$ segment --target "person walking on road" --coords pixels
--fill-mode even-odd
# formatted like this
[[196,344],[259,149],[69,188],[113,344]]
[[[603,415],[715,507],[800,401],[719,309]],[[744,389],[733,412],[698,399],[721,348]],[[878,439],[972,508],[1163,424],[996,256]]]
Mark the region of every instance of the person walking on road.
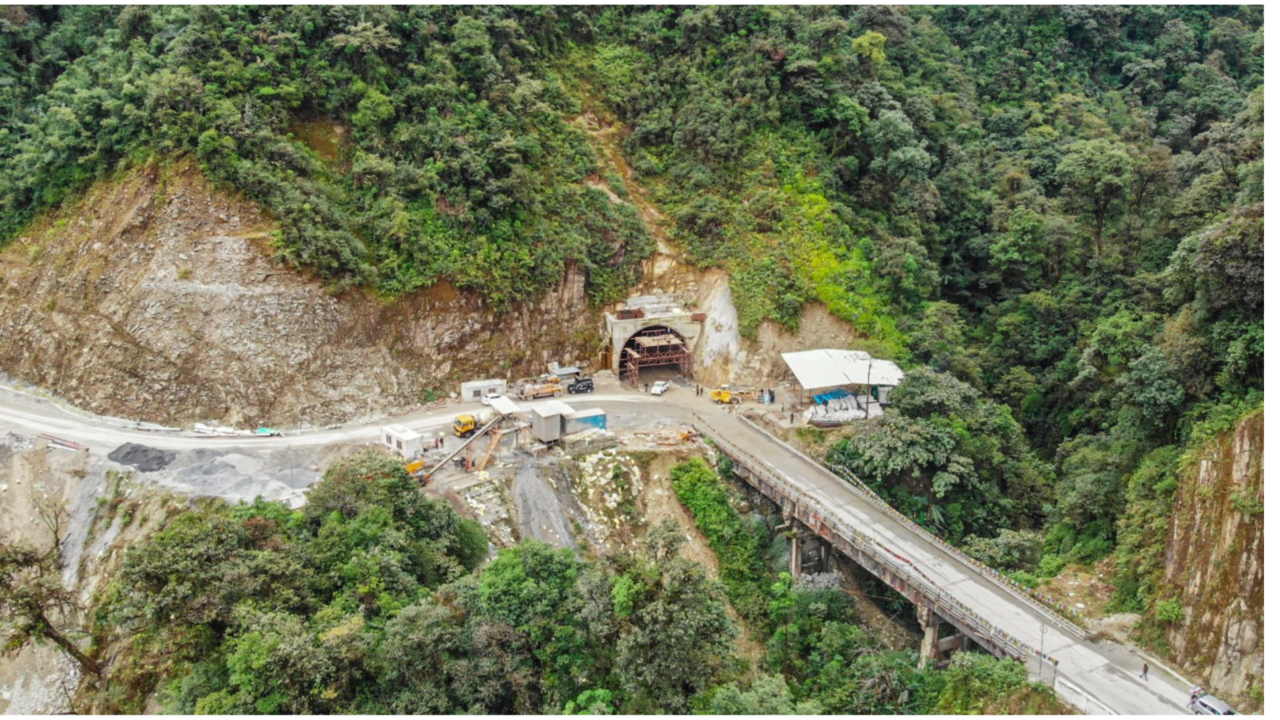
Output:
[[649,389],[649,383],[645,382],[643,386],[644,388],[645,393],[648,393]]
[[1148,675],[1149,669],[1148,665],[1144,662],[1142,669],[1141,678],[1145,680],[1149,680]]

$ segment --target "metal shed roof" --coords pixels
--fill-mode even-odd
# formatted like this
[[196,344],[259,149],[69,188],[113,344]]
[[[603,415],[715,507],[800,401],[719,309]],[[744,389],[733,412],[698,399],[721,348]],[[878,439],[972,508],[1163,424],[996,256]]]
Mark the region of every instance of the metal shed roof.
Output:
[[573,408],[564,402],[559,400],[552,400],[532,408],[533,412],[542,417],[550,417],[560,415],[568,415],[574,412]]
[[410,441],[421,438],[421,434],[402,425],[396,425],[385,426],[382,431],[386,434],[403,441]]
[[520,411],[520,408],[509,398],[505,396],[501,396],[490,399],[489,405],[497,412],[503,415],[511,415]]
[[801,385],[806,390],[847,385],[870,385],[897,386],[905,375],[893,361],[874,359],[866,352],[850,350],[819,349],[806,351],[782,354],[783,358]]

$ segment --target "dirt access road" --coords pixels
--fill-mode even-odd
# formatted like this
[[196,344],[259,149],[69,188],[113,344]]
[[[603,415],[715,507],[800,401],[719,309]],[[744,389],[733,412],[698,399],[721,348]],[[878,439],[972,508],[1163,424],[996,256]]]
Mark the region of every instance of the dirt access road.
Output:
[[[632,391],[612,391],[570,400],[581,408],[598,407],[609,412],[658,415],[675,422],[691,422],[696,411],[716,431],[750,452],[761,462],[823,501],[823,505],[846,523],[859,529],[926,571],[950,594],[1005,631],[1032,647],[1040,647],[1061,662],[1057,673],[1120,714],[1183,714],[1190,684],[1153,664],[1150,681],[1137,678],[1144,658],[1126,646],[1091,641],[1050,617],[1033,602],[1006,589],[924,539],[921,530],[894,519],[789,446],[753,428],[685,388],[676,388],[659,398]],[[104,454],[129,441],[165,449],[248,447],[292,447],[377,441],[381,426],[395,422],[427,434],[446,429],[456,414],[478,408],[474,405],[452,405],[437,411],[412,414],[374,424],[335,428],[275,438],[215,438],[146,433],[108,425],[67,408],[11,393],[0,393],[0,428],[29,433],[46,433],[78,442]],[[523,410],[543,403],[521,403]]]

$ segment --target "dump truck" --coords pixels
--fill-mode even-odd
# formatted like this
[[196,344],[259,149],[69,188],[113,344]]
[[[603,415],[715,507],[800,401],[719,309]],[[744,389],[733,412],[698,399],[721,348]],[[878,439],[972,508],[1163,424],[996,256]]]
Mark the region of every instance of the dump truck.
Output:
[[519,397],[524,400],[530,400],[547,397],[560,397],[566,389],[558,377],[551,375],[546,375],[522,383],[519,389]]
[[753,388],[740,386],[722,385],[721,387],[712,391],[712,401],[718,404],[740,404],[746,400],[752,400],[756,398],[758,391]]

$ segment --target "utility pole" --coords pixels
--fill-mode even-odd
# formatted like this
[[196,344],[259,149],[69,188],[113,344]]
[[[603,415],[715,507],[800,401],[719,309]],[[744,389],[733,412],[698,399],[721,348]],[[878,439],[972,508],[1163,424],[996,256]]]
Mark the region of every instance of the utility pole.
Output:
[[866,400],[865,419],[869,419],[869,413],[871,398],[871,377],[872,361],[869,355],[868,356],[867,391]]
[[[1044,653],[1043,653],[1045,633],[1047,632],[1047,628],[1043,623],[1040,626],[1041,635],[1040,650],[1038,658],[1038,675],[1042,680],[1043,674],[1042,675]],[[1055,672],[1055,682],[1056,680],[1056,670]]]

